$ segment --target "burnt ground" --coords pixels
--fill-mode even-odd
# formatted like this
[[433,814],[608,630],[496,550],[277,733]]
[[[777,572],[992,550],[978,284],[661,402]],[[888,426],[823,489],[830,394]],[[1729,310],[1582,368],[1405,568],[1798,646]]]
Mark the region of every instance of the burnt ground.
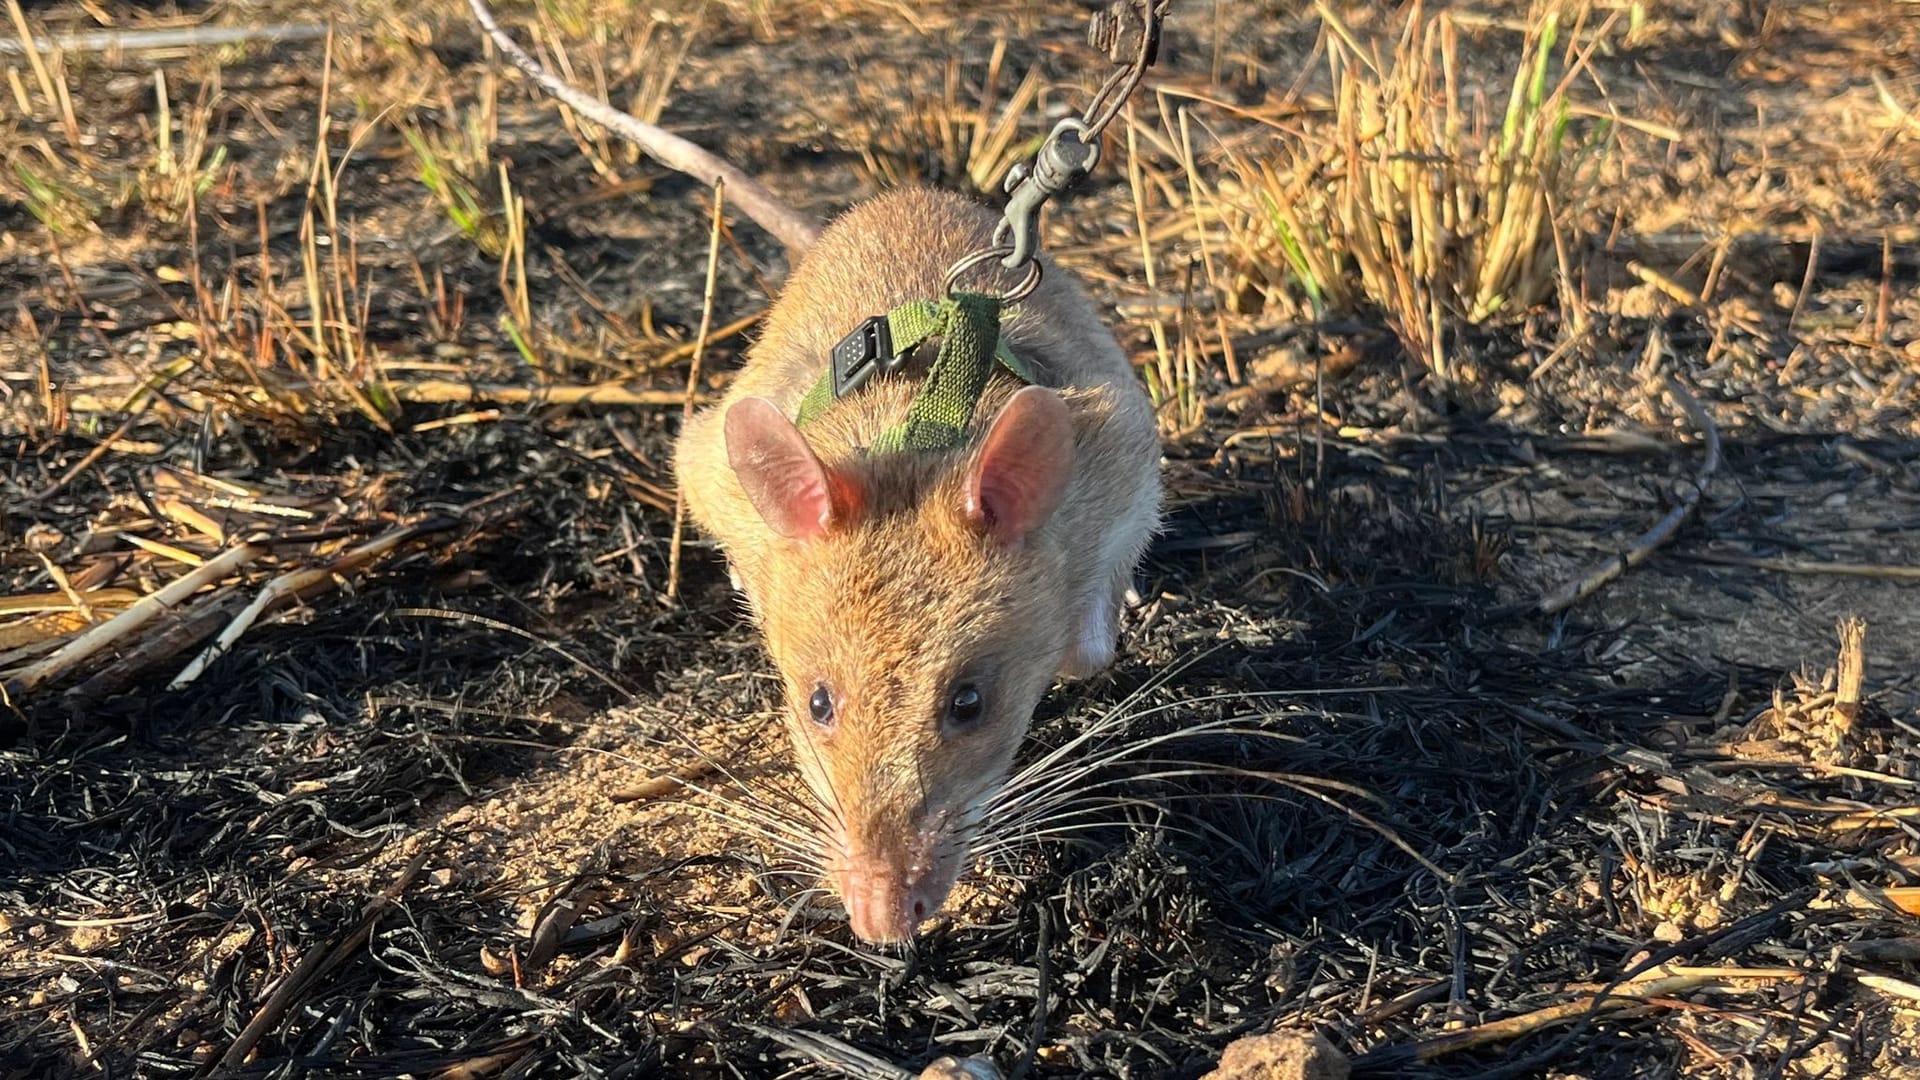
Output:
[[[1598,60],[1606,101],[1673,140],[1630,127],[1584,222],[1581,348],[1556,356],[1563,311],[1460,336],[1466,374],[1451,386],[1413,377],[1377,316],[1234,315],[1242,383],[1208,354],[1203,424],[1168,424],[1169,513],[1115,668],[1044,703],[1032,754],[1104,731],[1063,756],[1100,800],[976,873],[911,954],[869,951],[711,796],[654,781],[665,772],[724,794],[786,789],[764,661],[709,549],[689,544],[677,603],[665,603],[677,407],[352,401],[360,374],[530,387],[601,382],[678,392],[702,301],[708,218],[700,189],[611,151],[592,165],[549,107],[503,80],[489,159],[463,166],[482,206],[499,205],[498,162],[525,198],[534,369],[504,331],[500,264],[421,183],[402,123],[450,144],[485,98],[483,52],[452,3],[404,14],[348,5],[331,49],[316,40],[200,53],[68,55],[78,143],[52,111],[2,115],[17,168],[0,171],[0,427],[7,451],[0,570],[14,599],[81,590],[106,613],[178,576],[229,536],[267,528],[278,546],[206,595],[222,622],[272,578],[404,522],[438,530],[266,617],[184,690],[165,688],[191,655],[114,652],[8,704],[0,744],[0,1070],[9,1076],[894,1075],[944,1053],[985,1053],[1017,1075],[1198,1076],[1241,1033],[1317,1026],[1369,1077],[1883,1077],[1920,1072],[1913,790],[1920,781],[1920,299],[1914,287],[1919,32],[1900,6],[1670,5]],[[667,119],[823,214],[890,178],[968,183],[937,139],[949,61],[963,89],[985,82],[996,31],[1008,38],[999,93],[1035,63],[1077,103],[1089,71],[1073,6],[841,4],[708,8],[677,79]],[[1164,231],[1156,291],[1144,274],[1122,155],[1050,222],[1049,242],[1091,285],[1138,356],[1196,244]],[[1280,113],[1319,32],[1314,17],[1252,5],[1177,23],[1162,81]],[[1533,601],[1623,547],[1692,488],[1703,438],[1658,387],[1664,374],[1692,389],[1724,444],[1695,518],[1643,566],[1560,616]],[[184,143],[192,115],[228,153],[190,201],[153,165],[158,66]],[[745,226],[720,258],[715,324],[761,308],[782,256]],[[555,4],[563,35],[629,99],[648,68],[629,53],[646,13],[609,7],[606,46]],[[12,672],[82,628],[20,602],[0,610],[0,669]],[[305,243],[322,84],[339,228]],[[1836,622],[1865,620],[1864,702],[1835,705]],[[1510,9],[1465,5],[1479,61],[1499,73]],[[215,3],[186,13],[236,25],[306,17],[275,3]],[[340,369],[331,383],[298,340],[319,307]],[[304,246],[347,304],[299,288]],[[1733,236],[1714,297],[1699,297],[1716,237]],[[27,5],[54,28],[91,23],[78,5]],[[1632,260],[1695,291],[1684,304],[1627,267]],[[1175,186],[1148,200],[1154,224],[1185,216]],[[724,380],[743,340],[722,336],[706,362]],[[216,536],[196,532],[178,505],[218,518]],[[137,24],[156,9],[106,5],[103,15]],[[143,379],[158,391],[114,412]]]

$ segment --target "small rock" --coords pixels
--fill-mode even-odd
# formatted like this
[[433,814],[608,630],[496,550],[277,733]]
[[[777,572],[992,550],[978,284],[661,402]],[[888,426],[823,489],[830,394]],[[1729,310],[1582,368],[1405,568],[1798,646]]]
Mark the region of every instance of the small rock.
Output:
[[931,1062],[920,1075],[920,1080],[1002,1080],[1002,1074],[989,1057],[975,1056],[963,1059],[946,1056]]
[[1243,1037],[1227,1047],[1214,1071],[1208,1074],[1206,1080],[1348,1080],[1350,1069],[1348,1061],[1324,1036],[1316,1032],[1283,1031]]

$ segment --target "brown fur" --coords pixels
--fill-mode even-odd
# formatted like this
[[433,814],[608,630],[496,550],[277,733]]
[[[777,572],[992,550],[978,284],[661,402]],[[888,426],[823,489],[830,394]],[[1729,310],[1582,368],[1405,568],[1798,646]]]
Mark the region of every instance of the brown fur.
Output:
[[[865,456],[861,449],[903,417],[918,376],[877,380],[831,407],[802,432],[821,462],[854,481],[863,496],[856,518],[811,541],[776,536],[754,508],[729,464],[723,421],[727,408],[749,396],[764,397],[789,417],[822,371],[831,346],[863,319],[909,300],[936,297],[948,266],[989,238],[995,217],[961,197],[910,188],[870,200],[831,224],[795,270],[746,363],[720,403],[687,422],[675,461],[691,516],[726,549],[784,679],[798,764],[829,811],[828,864],[842,890],[893,887],[866,881],[885,867],[924,885],[936,906],[952,885],[978,804],[1003,782],[1037,702],[1057,672],[1085,673],[1110,657],[1113,607],[1156,523],[1159,503],[1158,448],[1151,408],[1111,335],[1067,273],[1051,266],[1003,331],[1042,385],[1059,388],[1073,425],[1072,467],[1064,494],[1053,514],[1019,544],[998,544],[963,512],[964,484],[979,438],[1019,383],[996,377],[975,415],[970,447],[954,453]],[[977,679],[986,697],[988,719],[964,732],[943,734],[940,719],[956,678]],[[808,697],[823,682],[836,692],[836,720],[825,730],[808,719]],[[898,937],[898,930],[868,920],[863,936]],[[995,268],[1002,289],[1018,279]]]

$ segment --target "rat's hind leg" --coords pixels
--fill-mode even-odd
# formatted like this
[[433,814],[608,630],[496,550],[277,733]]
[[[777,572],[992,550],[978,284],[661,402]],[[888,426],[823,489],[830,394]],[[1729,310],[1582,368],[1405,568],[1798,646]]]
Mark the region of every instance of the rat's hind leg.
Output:
[[1109,666],[1115,657],[1119,613],[1132,592],[1132,569],[1130,564],[1119,567],[1107,584],[1093,588],[1092,595],[1082,601],[1072,643],[1062,665],[1060,674],[1068,679],[1088,678]]
[[1158,530],[1160,489],[1157,476],[1150,470],[1120,509],[1077,600],[1074,638],[1061,664],[1060,675],[1069,678],[1086,678],[1106,668],[1115,658],[1120,613],[1130,602],[1138,603],[1133,577],[1153,534]]

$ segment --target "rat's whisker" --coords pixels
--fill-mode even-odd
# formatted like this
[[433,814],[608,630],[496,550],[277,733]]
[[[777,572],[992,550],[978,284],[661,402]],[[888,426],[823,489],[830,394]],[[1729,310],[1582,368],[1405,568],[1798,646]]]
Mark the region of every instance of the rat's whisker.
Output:
[[[1125,783],[1207,776],[1224,776],[1254,779],[1280,786],[1328,805],[1391,843],[1440,880],[1451,881],[1453,877],[1414,848],[1392,828],[1328,794],[1327,789],[1358,795],[1383,804],[1386,800],[1355,786],[1318,778],[1304,778],[1296,775],[1201,762],[1181,763],[1192,767],[1167,769],[1130,778],[1121,778],[1092,786],[1100,787]],[[1168,802],[1230,799],[1263,802],[1286,802],[1285,797],[1257,792],[1173,792],[1159,794],[1150,804],[1164,808]]]
[[[1016,831],[1026,823],[1050,820],[1069,808],[1116,805],[1109,801],[1133,798],[1103,793],[1111,789],[1179,779],[1218,777],[1259,780],[1307,793],[1321,786],[1379,801],[1378,797],[1347,784],[1221,764],[1170,759],[1156,759],[1141,763],[1154,767],[1151,771],[1132,773],[1076,787],[1056,798],[1034,802],[1021,808],[1018,813],[994,818],[990,824],[994,831]],[[1173,802],[1212,802],[1239,800],[1259,802],[1286,801],[1283,797],[1261,792],[1156,791],[1150,802],[1161,807]],[[1326,802],[1328,797],[1315,794]]]
[[769,838],[779,836],[784,843],[808,846],[818,845],[817,831],[809,828],[805,823],[770,814],[761,808],[741,802],[695,781],[677,777],[672,778],[685,789],[707,797],[720,805],[710,806],[698,800],[689,800],[684,805],[720,818],[745,825],[749,824]]
[[[1122,763],[1153,771],[1135,772],[1090,783],[1080,783],[1096,775],[1099,769],[1083,770],[1072,777],[1073,783],[1031,793],[1027,796],[991,807],[993,817],[1020,816],[1055,805],[1062,799],[1071,800],[1087,793],[1110,787],[1151,781],[1216,776],[1258,780],[1298,788],[1311,788],[1349,795],[1384,806],[1387,802],[1382,797],[1356,785],[1321,777],[1259,769],[1211,761],[1175,758],[1133,758],[1116,755],[1101,767]],[[1192,793],[1174,793],[1168,797],[1180,798]]]
[[[1054,768],[1098,742],[1103,746],[1122,735],[1126,728],[1140,721],[1178,709],[1186,709],[1221,701],[1247,701],[1270,697],[1298,696],[1287,692],[1225,692],[1181,700],[1137,711],[1127,711],[1119,707],[1109,711],[1071,739],[1050,750],[1014,774],[1002,790],[1010,793],[1047,779]],[[1234,720],[1246,720],[1244,715]]]
[[[1184,824],[1167,821],[1168,808],[1163,799],[1137,796],[1104,795],[1084,800],[1086,805],[1050,817],[1023,822],[1016,828],[996,832],[991,840],[980,847],[979,852],[1029,850],[1044,840],[1070,838],[1076,843],[1082,834],[1121,828],[1150,828],[1157,832],[1180,836],[1213,850],[1222,844],[1233,849],[1251,864],[1259,864],[1263,859],[1241,840],[1209,822],[1196,818],[1184,818]],[[1155,818],[1152,822],[1117,820],[1102,814],[1115,809],[1144,810]]]
[[1023,773],[1018,784],[1009,784],[995,797],[994,806],[996,810],[1012,807],[1076,785],[1092,773],[1121,762],[1136,759],[1139,754],[1168,743],[1203,736],[1256,738],[1281,742],[1297,742],[1299,737],[1249,725],[1250,716],[1238,716],[1205,722],[1102,750],[1090,757],[1069,760],[1062,757],[1046,762],[1049,767],[1045,772],[1031,768]]
[[[1116,827],[1111,822],[1086,822],[1075,825],[1033,830],[976,852],[975,857],[997,856],[1009,857],[1034,850],[1049,842],[1098,849],[1107,846],[1093,834]],[[1183,838],[1198,845],[1208,845],[1223,839],[1209,832],[1158,821],[1152,827],[1155,831]],[[1234,844],[1244,857],[1247,853],[1242,845]]]
[[797,860],[819,859],[819,854],[804,841],[783,835],[742,817],[728,813],[724,809],[690,803],[690,808],[724,822],[741,831],[773,846],[784,854]]
[[691,735],[683,729],[668,727],[674,738],[662,739],[655,736],[646,737],[654,744],[691,753],[699,763],[718,772],[747,796],[758,802],[766,803],[769,810],[773,809],[772,803],[761,797],[763,792],[779,796],[801,809],[811,811],[810,807],[781,789],[766,785],[755,785],[732,768],[722,757],[707,750],[694,741]]
[[[811,775],[819,778],[819,785],[807,784],[808,789],[813,792],[816,803],[823,803],[827,814],[821,815],[820,825],[821,829],[831,829],[838,823],[843,824],[847,819],[837,789],[834,785],[832,772],[826,767],[820,754],[820,748],[813,739],[796,735],[791,741],[809,757],[813,766]],[[824,788],[824,798],[819,788]]]

